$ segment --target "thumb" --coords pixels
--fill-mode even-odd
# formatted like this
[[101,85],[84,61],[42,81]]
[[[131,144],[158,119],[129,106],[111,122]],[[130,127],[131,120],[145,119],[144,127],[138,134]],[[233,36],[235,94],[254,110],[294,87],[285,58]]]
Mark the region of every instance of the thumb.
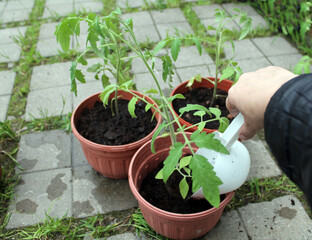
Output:
[[254,127],[250,127],[252,126],[248,124],[249,123],[245,121],[245,122],[242,126],[239,131],[239,136],[241,140],[248,140],[255,136],[256,134],[260,129]]

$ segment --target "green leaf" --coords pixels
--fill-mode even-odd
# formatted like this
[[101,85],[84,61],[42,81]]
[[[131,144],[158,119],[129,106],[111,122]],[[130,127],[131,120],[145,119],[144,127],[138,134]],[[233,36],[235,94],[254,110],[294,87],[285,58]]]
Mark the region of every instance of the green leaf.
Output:
[[165,47],[168,42],[168,41],[169,40],[165,39],[159,42],[158,43],[155,47],[153,51],[153,55],[155,56],[161,49]]
[[214,134],[208,134],[205,132],[201,132],[197,135],[199,136],[194,136],[194,134],[191,135],[191,139],[199,148],[203,147],[209,149],[225,154],[229,154],[228,150],[225,147],[221,142],[219,139],[215,139],[214,136]]
[[189,87],[191,87],[193,85],[194,81],[202,82],[201,81],[202,79],[201,74],[198,74],[196,75],[189,80],[186,86]]
[[128,110],[130,114],[130,115],[134,118],[138,117],[135,115],[135,106],[138,99],[137,97],[131,97],[133,98],[129,101],[128,106]]
[[158,90],[154,89],[147,89],[149,90],[145,91],[145,94],[158,94],[159,93]]
[[85,66],[88,64],[88,63],[84,57],[82,56],[80,56],[78,60],[79,63]]
[[214,115],[215,115],[216,118],[219,118],[221,116],[221,112],[220,109],[211,107],[210,106],[209,111]]
[[185,99],[184,95],[180,94],[177,94],[168,98],[167,99],[168,102],[171,102],[176,99]]
[[193,156],[186,156],[182,158],[181,157],[179,164],[179,168],[181,169],[189,165],[190,161],[192,157]]
[[198,50],[200,57],[202,54],[202,47],[199,39],[197,38],[192,38],[192,40],[195,44]]
[[106,88],[109,84],[110,86],[109,77],[107,75],[103,74],[101,78],[101,80],[103,88]]
[[166,82],[166,81],[168,77],[169,76],[173,74],[172,67],[173,67],[172,65],[172,61],[170,57],[166,55],[161,57],[162,61],[163,71],[162,76],[164,81]]
[[74,34],[73,33],[70,28],[68,24],[68,20],[66,19],[63,20],[63,21],[56,26],[56,29],[54,33],[56,35],[56,39],[57,41],[61,46],[63,50],[63,51],[67,52],[69,48],[71,38],[69,37]]
[[157,174],[155,177],[157,179],[163,179],[163,169],[161,169]]
[[125,22],[128,27],[133,31],[133,19],[131,18],[128,19],[127,18]]
[[99,63],[95,63],[97,64],[94,64],[86,69],[88,70],[86,71],[91,72],[96,72],[100,69],[102,65]]
[[156,130],[152,137],[151,142],[151,149],[152,153],[156,153],[154,143],[156,138],[160,133],[166,126],[166,123],[164,122],[162,122]]
[[189,190],[189,186],[187,182],[185,177],[180,181],[179,186],[180,192],[183,199],[185,199],[187,195]]
[[85,83],[86,82],[85,77],[82,73],[81,70],[76,69],[75,72],[75,76],[81,83]]
[[235,72],[233,67],[229,66],[230,67],[225,68],[222,72],[219,82],[225,79],[227,79],[231,77],[234,73]]
[[211,117],[211,114],[207,108],[201,105],[197,104],[186,104],[188,105],[184,107],[179,109],[180,114],[185,114],[183,113],[195,110],[203,111],[210,115]]
[[207,113],[204,111],[196,111],[196,113],[195,111],[193,115],[196,116],[202,117]]
[[117,88],[117,86],[113,84],[109,85],[108,85],[100,95],[100,99],[102,100],[104,106],[106,106],[108,104],[109,98],[112,92],[113,93]]
[[179,160],[180,159],[182,155],[182,151],[184,146],[181,142],[176,142],[172,147],[172,148],[170,151],[168,156],[164,162],[163,173],[163,179],[165,183],[174,171],[175,170]]
[[178,57],[180,51],[181,41],[179,38],[176,38],[172,41],[171,46],[171,54],[174,61],[176,61]]
[[217,207],[219,206],[220,202],[220,196],[219,187],[222,183],[222,181],[217,177],[215,171],[214,173],[213,167],[207,160],[206,158],[200,155],[194,155],[191,160],[190,165],[190,167],[192,171],[192,190],[193,192],[197,191],[200,187],[202,187],[204,195],[206,199],[212,206]]
[[204,123],[206,122],[200,122],[198,126],[198,130],[200,131],[204,131],[203,130],[206,124]]
[[220,125],[219,126],[218,131],[222,133],[225,131],[228,126],[230,122],[228,118],[224,117],[221,117],[219,120]]
[[145,111],[147,112],[153,105],[149,103],[147,103],[145,107]]
[[249,20],[246,20],[243,26],[240,37],[239,36],[239,40],[242,40],[243,39],[251,32],[252,28],[252,22],[250,18],[247,19]]
[[75,93],[75,96],[77,96],[77,84],[75,78],[75,73],[77,65],[77,62],[75,61],[73,61],[71,66],[70,71],[71,87],[71,91]]

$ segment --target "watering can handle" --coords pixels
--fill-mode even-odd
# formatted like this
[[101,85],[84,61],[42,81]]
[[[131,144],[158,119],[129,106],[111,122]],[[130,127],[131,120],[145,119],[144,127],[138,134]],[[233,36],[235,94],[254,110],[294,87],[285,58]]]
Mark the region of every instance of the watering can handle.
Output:
[[228,150],[230,150],[233,144],[239,137],[239,130],[244,123],[244,118],[242,114],[240,112],[234,119],[222,135],[221,142],[222,140],[222,142]]

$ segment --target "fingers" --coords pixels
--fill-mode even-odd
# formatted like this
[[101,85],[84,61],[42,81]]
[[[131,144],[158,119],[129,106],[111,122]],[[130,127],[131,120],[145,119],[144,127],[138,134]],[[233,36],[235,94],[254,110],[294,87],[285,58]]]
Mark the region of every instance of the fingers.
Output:
[[248,140],[255,136],[257,133],[261,128],[262,127],[254,124],[249,124],[249,122],[245,120],[245,122],[241,128],[240,127],[239,135],[240,139],[244,140]]
[[226,99],[226,107],[232,116],[235,117],[239,112],[239,111],[236,107],[234,102],[230,91],[232,90],[230,88],[228,95],[228,97]]

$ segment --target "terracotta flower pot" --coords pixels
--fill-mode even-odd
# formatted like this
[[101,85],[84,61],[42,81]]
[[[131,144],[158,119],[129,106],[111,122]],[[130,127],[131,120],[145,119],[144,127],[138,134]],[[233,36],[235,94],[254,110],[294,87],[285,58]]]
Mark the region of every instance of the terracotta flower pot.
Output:
[[[129,182],[130,188],[133,194],[138,201],[142,214],[147,222],[155,231],[164,236],[173,239],[193,239],[204,235],[216,225],[220,218],[224,210],[225,206],[229,203],[235,192],[228,193],[225,198],[220,204],[219,208],[214,208],[201,212],[190,214],[182,214],[172,213],[158,208],[152,205],[148,202],[140,195],[139,191],[142,181],[147,175],[150,172],[158,166],[168,155],[171,142],[169,137],[165,138],[157,138],[155,141],[156,154],[153,154],[150,149],[150,142],[145,143],[135,154],[132,159],[129,168]],[[178,141],[182,141],[181,136],[178,136]],[[186,153],[189,151],[185,148]]]
[[[170,96],[172,96],[178,94],[182,94],[188,92],[190,89],[187,85],[189,81],[186,81],[177,86],[172,92]],[[202,87],[203,88],[212,88],[215,86],[209,81],[205,80],[203,77],[201,82],[195,81],[194,82],[192,86],[193,89]],[[233,83],[232,81],[225,79],[218,83],[218,89],[228,92]],[[182,126],[184,125],[187,127],[191,127],[187,131],[193,132],[197,130],[197,126],[192,127],[190,126],[194,125],[190,123],[181,118],[180,117],[179,121]],[[204,132],[210,133],[216,131],[216,129],[210,129],[204,128]],[[215,78],[209,77],[205,79],[209,79],[213,81],[214,81]],[[180,115],[175,112],[176,117]]]
[[[72,131],[79,141],[80,143],[86,158],[91,166],[98,172],[109,178],[120,179],[127,178],[130,161],[135,152],[145,143],[152,138],[153,133],[155,132],[161,122],[161,118],[160,114],[156,113],[155,117],[157,121],[157,125],[153,131],[145,137],[135,142],[123,145],[113,146],[108,145],[104,145],[92,142],[85,138],[77,131],[76,126],[77,122],[81,115],[82,111],[86,108],[92,108],[96,101],[101,101],[99,97],[99,93],[97,93],[84,100],[75,110],[72,115],[71,122]],[[132,96],[131,94],[123,91],[118,91],[118,94],[121,95],[121,99],[131,100]],[[145,99],[150,103],[156,106],[158,105],[150,98],[146,96]],[[143,95],[137,91],[133,91],[138,95],[142,97]],[[114,97],[114,93],[111,93],[110,99]],[[150,109],[154,112],[152,108]]]

